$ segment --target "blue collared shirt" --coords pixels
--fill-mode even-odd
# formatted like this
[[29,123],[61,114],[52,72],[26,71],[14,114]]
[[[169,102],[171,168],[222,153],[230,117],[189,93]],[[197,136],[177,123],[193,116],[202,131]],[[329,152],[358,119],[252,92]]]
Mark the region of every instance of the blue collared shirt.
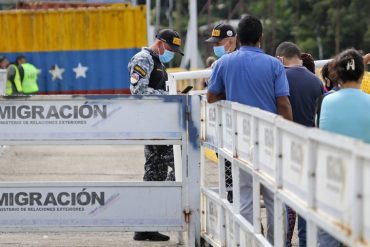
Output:
[[214,94],[226,93],[226,99],[232,101],[256,107],[270,112],[277,113],[276,98],[282,96],[289,96],[289,86],[284,67],[281,62],[277,59],[264,53],[261,49],[254,47],[246,46],[242,46],[239,50],[223,56],[219,59],[212,72],[209,82],[209,91]]

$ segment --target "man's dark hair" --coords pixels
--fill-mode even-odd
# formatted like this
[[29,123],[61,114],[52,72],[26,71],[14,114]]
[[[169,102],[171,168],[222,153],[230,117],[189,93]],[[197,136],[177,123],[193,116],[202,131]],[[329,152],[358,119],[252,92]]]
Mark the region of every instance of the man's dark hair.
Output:
[[23,55],[18,55],[16,58],[17,61],[22,59],[26,59],[27,58]]
[[26,59],[25,55],[19,55],[16,57],[15,64],[18,65],[19,65],[19,60]]
[[353,49],[348,49],[342,52],[338,55],[337,55],[333,61],[333,62],[332,66],[337,76],[341,83],[345,83],[349,81],[357,81],[363,76],[365,69],[365,68],[362,55],[356,50],[352,48]]
[[245,45],[256,45],[257,43],[260,39],[262,35],[262,30],[263,30],[261,21],[257,18],[253,16],[249,15],[247,15],[239,21],[237,32],[237,36],[242,46]]
[[296,56],[299,58],[301,57],[301,52],[297,45],[291,42],[282,42],[281,45],[280,43],[276,49],[276,56],[278,56],[288,58],[292,58]]

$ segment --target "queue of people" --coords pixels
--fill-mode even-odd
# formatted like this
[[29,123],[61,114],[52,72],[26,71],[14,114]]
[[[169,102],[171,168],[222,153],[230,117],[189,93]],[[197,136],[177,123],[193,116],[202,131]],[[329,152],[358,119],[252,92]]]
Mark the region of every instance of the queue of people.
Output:
[[[315,74],[315,65],[313,57],[307,53],[303,53],[296,44],[289,42],[283,42],[276,48],[276,57],[265,54],[261,48],[263,33],[262,23],[258,18],[248,15],[241,19],[236,32],[230,25],[222,23],[215,26],[212,31],[211,37],[205,41],[212,45],[215,56],[207,59],[207,67],[212,68],[212,73],[207,85],[208,89],[207,99],[210,104],[221,100],[228,100],[255,107],[280,115],[287,119],[308,127],[319,127],[325,130],[357,138],[370,143],[370,133],[367,129],[370,124],[370,115],[365,112],[370,106],[370,96],[360,91],[361,80],[364,74],[365,63],[370,59],[370,55],[362,57],[360,53],[353,49],[346,50],[337,56],[322,69],[323,82]],[[165,63],[171,61],[176,53],[183,55],[181,48],[181,38],[175,30],[165,29],[158,32],[154,44],[138,53],[132,58],[128,66],[131,84],[130,89],[133,94],[167,94],[164,83],[167,78]],[[175,180],[174,175],[172,146],[145,146],[145,153],[146,162],[144,180],[149,181]],[[253,225],[253,187],[252,178],[248,173],[240,171],[240,202],[241,214]],[[274,243],[273,235],[274,221],[274,202],[273,193],[263,186],[260,187],[267,213],[267,238],[270,243]],[[296,215],[293,210],[287,207],[286,246],[291,246],[291,240],[296,219]],[[136,240],[165,241],[170,240],[168,236],[155,232],[136,232],[134,238]],[[340,243],[324,231],[319,231],[320,246],[339,247]],[[303,217],[298,216],[298,225],[299,247],[306,246],[306,223]],[[231,167],[231,163],[225,159],[225,165]],[[232,193],[228,199],[232,203]]]
[[[322,71],[323,83],[315,74],[315,66],[312,56],[301,52],[296,44],[289,42],[283,42],[276,49],[276,58],[265,54],[261,49],[262,27],[260,20],[252,16],[246,16],[238,23],[237,38],[241,45],[240,49],[221,57],[213,67],[211,77],[208,83],[208,90],[207,97],[209,104],[224,99],[248,105],[278,114],[289,120],[310,127],[320,126],[321,129],[359,139],[370,144],[370,133],[368,129],[370,125],[370,116],[366,111],[370,106],[370,96],[359,89],[364,75],[365,65],[369,59],[369,55],[362,57],[360,53],[353,49],[345,50],[324,67]],[[252,196],[252,177],[246,173],[240,172],[241,214],[251,223],[253,223]],[[267,238],[273,245],[273,200],[272,193],[262,185],[261,189],[267,212]],[[296,216],[294,211],[287,207],[287,225],[286,246],[291,246],[291,242]],[[338,247],[342,244],[324,231],[319,230],[319,246]],[[298,234],[300,247],[306,246],[306,224],[304,219],[298,215]]]

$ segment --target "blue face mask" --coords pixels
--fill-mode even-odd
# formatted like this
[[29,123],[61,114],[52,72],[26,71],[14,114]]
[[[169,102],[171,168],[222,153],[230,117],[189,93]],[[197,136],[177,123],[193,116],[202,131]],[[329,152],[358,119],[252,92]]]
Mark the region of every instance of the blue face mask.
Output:
[[224,46],[215,46],[213,47],[214,53],[217,57],[221,57],[226,54],[226,52]]
[[175,53],[174,55],[174,52],[166,50],[167,49],[164,49],[164,53],[161,55],[159,55],[159,58],[162,63],[167,63],[171,61],[174,57]]

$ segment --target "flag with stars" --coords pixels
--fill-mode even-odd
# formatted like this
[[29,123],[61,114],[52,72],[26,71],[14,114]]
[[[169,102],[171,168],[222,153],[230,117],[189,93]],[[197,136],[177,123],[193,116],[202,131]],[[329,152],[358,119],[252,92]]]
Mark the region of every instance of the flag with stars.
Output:
[[[129,93],[129,78],[127,67],[130,58],[146,45],[146,35],[145,8],[127,5],[118,7],[86,9],[45,11],[35,11],[31,14],[26,12],[0,13],[0,19],[12,26],[6,29],[0,29],[0,36],[9,38],[0,43],[0,55],[6,55],[11,62],[19,55],[25,55],[28,62],[33,64],[40,70],[38,81],[41,94],[104,94]],[[27,39],[20,39],[15,37],[27,37]],[[13,31],[17,29],[17,36]]]

